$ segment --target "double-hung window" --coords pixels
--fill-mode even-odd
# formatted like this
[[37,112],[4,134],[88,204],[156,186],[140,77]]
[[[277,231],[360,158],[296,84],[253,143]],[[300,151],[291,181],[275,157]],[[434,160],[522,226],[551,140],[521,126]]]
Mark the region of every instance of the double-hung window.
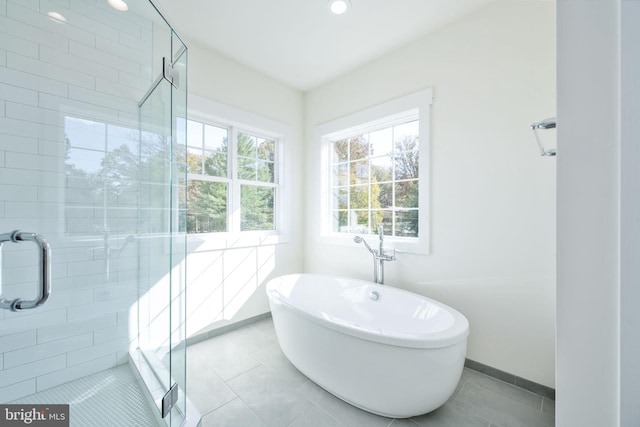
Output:
[[[283,134],[267,129],[261,129],[255,125],[239,123],[237,118],[226,119],[220,115],[194,114],[187,122],[187,232],[191,234],[208,233],[224,233],[236,235],[247,232],[265,235],[282,235],[286,226],[282,217],[284,198],[283,193]],[[239,111],[209,101],[201,100],[205,107],[210,107],[220,114],[242,115]],[[245,113],[245,121],[251,121],[253,116]],[[262,119],[263,123],[269,124],[268,120]]]
[[338,240],[351,237],[355,234],[377,234],[381,227],[389,243],[396,248],[419,253],[428,253],[428,161],[429,107],[431,103],[431,90],[426,90],[320,126],[318,130],[322,142],[326,180],[324,184],[323,237]]

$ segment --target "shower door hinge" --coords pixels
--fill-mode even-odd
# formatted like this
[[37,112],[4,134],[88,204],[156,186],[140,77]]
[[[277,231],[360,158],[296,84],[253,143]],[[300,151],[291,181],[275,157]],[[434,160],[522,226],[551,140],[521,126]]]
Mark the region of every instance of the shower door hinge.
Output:
[[166,57],[163,57],[163,77],[172,84],[175,88],[179,88],[179,75],[177,71],[173,69],[173,64],[169,61],[168,61]]
[[177,383],[174,383],[166,394],[162,397],[162,418],[165,418],[171,411],[174,406],[178,400],[178,393],[179,389]]

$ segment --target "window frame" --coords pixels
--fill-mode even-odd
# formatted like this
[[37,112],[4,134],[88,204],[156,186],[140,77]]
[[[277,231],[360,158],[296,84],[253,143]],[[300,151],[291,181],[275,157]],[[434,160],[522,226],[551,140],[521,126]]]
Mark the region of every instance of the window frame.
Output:
[[[290,169],[287,164],[291,156],[287,154],[292,134],[291,126],[253,114],[195,95],[189,94],[188,119],[228,130],[228,152],[227,177],[222,177],[188,173],[187,180],[194,179],[215,182],[228,182],[227,208],[227,231],[200,233],[187,233],[189,243],[197,243],[199,250],[232,248],[278,244],[288,242],[290,238],[290,222],[287,216],[290,209],[291,199],[289,194],[290,178],[286,172]],[[275,166],[273,183],[247,180],[238,178],[237,143],[238,132],[275,141]],[[241,185],[251,185],[270,188],[275,188],[274,230],[257,230],[241,231]]]
[[[419,237],[396,237],[385,235],[385,245],[398,251],[426,255],[430,253],[430,175],[429,162],[430,110],[432,102],[432,89],[428,88],[340,118],[317,126],[315,130],[315,136],[321,151],[321,189],[320,204],[321,216],[320,239],[322,243],[353,246],[353,233],[339,233],[333,231],[332,220],[332,196],[331,145],[333,141],[346,137],[368,132],[374,128],[381,129],[409,119],[419,119],[419,166],[420,172],[418,180],[419,190],[418,226],[419,230]],[[362,237],[375,237],[371,234]]]

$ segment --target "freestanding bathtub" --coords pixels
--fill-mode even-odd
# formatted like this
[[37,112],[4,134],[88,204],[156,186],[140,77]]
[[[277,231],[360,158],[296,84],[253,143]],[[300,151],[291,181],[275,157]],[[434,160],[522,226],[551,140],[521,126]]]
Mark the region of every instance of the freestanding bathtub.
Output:
[[395,418],[405,418],[430,412],[445,403],[453,393],[459,381],[464,364],[469,326],[466,318],[455,310],[441,303],[410,292],[361,280],[314,274],[284,275],[269,281],[266,287],[276,332],[282,350],[293,365],[314,382],[341,399],[357,407],[379,415]]

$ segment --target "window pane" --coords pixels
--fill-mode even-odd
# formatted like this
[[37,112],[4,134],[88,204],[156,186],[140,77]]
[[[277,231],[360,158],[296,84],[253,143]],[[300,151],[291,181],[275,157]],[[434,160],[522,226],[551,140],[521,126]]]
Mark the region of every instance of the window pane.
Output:
[[354,186],[350,187],[351,191],[350,205],[350,209],[369,209],[369,185],[361,185],[359,186]]
[[333,203],[333,207],[339,209],[348,209],[348,187],[341,187],[339,188],[333,188],[333,195],[334,199]]
[[226,150],[226,146],[222,150],[213,152],[205,151],[204,173],[210,176],[227,177],[227,164],[228,158]]
[[187,221],[187,229],[188,233],[199,233],[227,231],[227,207],[228,191],[226,183],[190,180],[187,186],[187,204],[188,208]]
[[351,218],[351,233],[365,234],[369,234],[369,211],[352,211]]
[[265,182],[269,182],[274,183],[274,162],[258,161],[256,162],[257,172],[257,181]]
[[195,121],[187,120],[187,145],[197,147],[202,147],[203,141],[203,124]]
[[369,155],[369,146],[368,141],[364,135],[361,135],[350,138],[350,160],[352,161],[367,158]]
[[418,208],[418,181],[405,181],[396,183],[395,190],[395,198],[396,196],[395,205],[396,207],[411,208]]
[[189,165],[185,158],[187,151],[185,146],[181,146],[179,150],[174,151],[173,163],[178,169],[178,174],[182,175],[186,174],[189,170]]
[[[185,160],[185,156],[187,153],[187,146],[177,144],[173,144],[172,153],[173,151],[173,158],[171,162],[177,174],[176,177],[181,178],[186,176],[188,169],[188,165]],[[135,162],[137,166],[140,163]],[[137,155],[132,157],[137,158]],[[121,150],[117,149],[116,152]]]
[[369,141],[371,145],[371,156],[378,156],[388,154],[393,151],[393,128],[387,128],[380,130],[376,131],[369,134]]
[[351,184],[363,184],[369,182],[369,163],[366,159],[365,161],[355,162],[350,164],[350,170]]
[[393,128],[394,138],[395,142],[406,139],[404,137],[415,137],[416,139],[419,134],[419,120],[413,120],[415,121],[408,122],[404,124],[398,125]]
[[[385,183],[383,184],[372,184],[371,189],[372,193],[371,196],[372,200],[377,200],[377,206],[371,206],[373,207],[388,208],[393,206],[393,183]],[[376,187],[377,189],[377,195],[376,192]]]
[[418,210],[407,210],[405,211],[397,211],[395,215],[395,236],[412,237],[418,237]]
[[267,160],[273,162],[275,159],[275,141],[272,140],[258,139],[258,144],[257,151],[259,159]]
[[337,141],[332,144],[333,150],[332,149],[333,159],[334,163],[344,162],[348,160],[348,147],[349,143],[347,139]]
[[371,232],[377,234],[379,225],[383,225],[383,231],[385,235],[392,235],[392,231],[393,223],[392,225],[393,213],[391,210],[373,210],[371,216],[372,225]]
[[256,179],[256,160],[253,158],[238,157],[238,178],[243,179],[255,181]]
[[209,125],[205,125],[204,130],[205,134],[204,139],[204,146],[205,150],[217,151],[218,150],[226,151],[226,148],[228,144],[228,130],[223,128],[218,127]]
[[[188,121],[184,118],[180,117],[176,117],[175,142],[183,146],[187,145],[187,131]],[[186,219],[186,213],[183,213],[183,215]]]
[[371,175],[379,182],[391,181],[393,178],[393,158],[390,156],[371,158]]
[[252,136],[243,133],[239,133],[237,139],[237,154],[240,156],[255,158],[257,157],[256,146],[256,138]]
[[349,232],[348,221],[348,211],[344,210],[339,211],[333,211],[333,231],[340,232]]
[[395,161],[395,179],[411,179],[419,177],[419,151],[400,151],[396,152]]
[[202,174],[202,165],[203,153],[201,148],[187,147],[187,158],[188,172],[196,174]]
[[333,184],[340,186],[345,186],[349,184],[349,166],[346,162],[342,164],[336,165],[333,168],[334,177],[333,175]]
[[241,188],[241,231],[262,230],[275,230],[275,214],[274,210],[275,202],[275,189],[270,187],[263,187],[244,185]]

